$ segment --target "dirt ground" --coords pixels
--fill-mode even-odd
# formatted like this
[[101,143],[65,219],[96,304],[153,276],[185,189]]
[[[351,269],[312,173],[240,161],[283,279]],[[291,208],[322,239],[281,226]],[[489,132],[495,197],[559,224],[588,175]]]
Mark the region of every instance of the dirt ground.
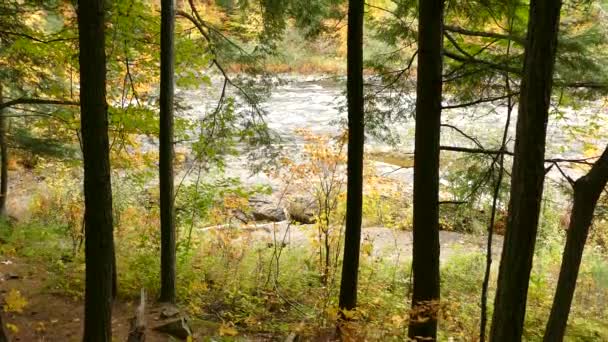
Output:
[[[82,322],[83,314],[83,301],[51,294],[50,290],[45,287],[46,270],[30,265],[23,264],[19,259],[0,257],[0,295],[2,306],[7,294],[13,290],[18,290],[28,303],[21,312],[2,312],[2,320],[11,341],[23,341],[27,342],[50,341],[64,342],[81,341],[83,328]],[[134,315],[135,309],[138,303],[128,303],[119,301],[114,305],[113,312],[112,328],[114,340],[119,341],[126,341],[129,332],[130,320]],[[172,341],[168,336],[154,331],[150,328],[159,324],[159,318],[160,308],[154,303],[147,303],[147,320],[149,328],[146,333],[146,341],[151,342]],[[6,329],[7,323],[14,328]]]

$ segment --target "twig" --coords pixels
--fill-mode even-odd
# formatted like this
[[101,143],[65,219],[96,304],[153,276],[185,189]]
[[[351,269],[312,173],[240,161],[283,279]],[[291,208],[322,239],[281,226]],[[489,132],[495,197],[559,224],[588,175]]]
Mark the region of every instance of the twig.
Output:
[[506,95],[503,95],[495,97],[483,98],[469,102],[462,103],[458,104],[442,106],[443,111],[444,110],[449,109],[456,109],[468,107],[484,103],[493,102],[506,99],[514,96],[518,94],[518,92],[514,92]]
[[[494,228],[496,218],[497,206],[500,194],[500,190],[502,183],[504,171],[504,153],[501,153],[499,159],[499,172],[494,189],[491,213],[490,221],[488,227],[487,233],[488,233],[486,249],[486,264],[482,286],[481,305],[480,334],[480,342],[485,342],[487,321],[487,300],[492,261],[492,248]],[[509,96],[507,97],[508,105],[507,116],[504,128],[503,133],[500,151],[506,151],[507,139],[514,104],[512,100],[510,76],[508,72],[504,72],[506,90]],[[509,56],[511,47],[511,40],[509,40],[507,46],[506,55]],[[513,15],[510,21],[509,31],[512,32],[513,22]]]
[[442,124],[439,126],[452,129],[456,131],[466,138],[473,142],[473,143],[481,149],[485,149],[481,144],[478,139],[475,138],[467,134],[463,131],[457,127],[449,124]]

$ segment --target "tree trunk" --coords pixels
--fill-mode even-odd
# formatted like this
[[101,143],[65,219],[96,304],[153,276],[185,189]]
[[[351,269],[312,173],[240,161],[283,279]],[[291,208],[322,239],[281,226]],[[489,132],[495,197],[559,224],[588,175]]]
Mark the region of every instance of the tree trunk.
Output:
[[412,265],[413,279],[412,315],[410,320],[408,336],[412,339],[436,339],[437,329],[437,311],[440,293],[439,257],[440,253],[439,236],[439,202],[438,197],[439,187],[440,123],[441,117],[442,83],[443,12],[443,0],[426,0],[419,3],[418,53],[416,116],[414,169],[413,238],[413,261]]
[[127,342],[145,342],[146,322],[146,303],[145,290],[142,288],[140,291],[140,303],[136,310],[135,315],[132,319],[130,323],[130,329],[129,334],[127,338]]
[[0,309],[0,342],[9,342],[9,340],[6,333],[4,329],[4,324],[2,320],[1,311]]
[[85,295],[84,342],[111,341],[111,311],[112,297],[113,249],[112,194],[109,155],[107,107],[105,90],[106,82],[106,64],[104,28],[104,0],[79,0],[77,13],[78,19],[80,52],[79,56],[80,68],[80,89],[81,123],[84,165],[85,229],[85,254],[86,272]]
[[174,0],[162,0],[161,7],[161,69],[160,92],[160,124],[159,147],[159,171],[160,193],[161,241],[161,286],[160,301],[175,303],[176,255],[174,204],[174,186],[173,163],[174,156],[173,133],[174,63],[174,17],[175,13]]
[[568,228],[566,244],[564,249],[562,263],[555,296],[544,338],[545,342],[559,341],[563,340],[573,297],[584,248],[592,222],[594,212],[598,200],[608,181],[608,145],[600,158],[586,175],[578,179],[574,184],[574,200]]
[[112,245],[112,300],[116,300],[118,293],[118,288],[117,269],[116,260],[115,247],[116,246]]
[[503,341],[520,341],[523,329],[528,288],[536,237],[545,174],[544,169],[545,142],[551,91],[561,4],[561,0],[531,0],[530,7],[527,41],[521,85],[512,177],[508,220],[500,266],[494,312],[491,330],[491,340],[496,342]]
[[363,24],[364,0],[349,0],[347,44],[347,75],[348,127],[347,198],[346,220],[344,254],[339,301],[339,308],[345,310],[353,310],[356,306],[362,216],[363,157],[364,147],[364,110],[363,87]]
[[[4,115],[4,110],[0,108],[0,178],[0,217],[7,217],[7,208],[6,208],[8,189],[8,147],[6,141],[6,136],[8,125],[8,119]],[[0,104],[4,103],[3,102],[3,91],[2,84],[0,84]]]

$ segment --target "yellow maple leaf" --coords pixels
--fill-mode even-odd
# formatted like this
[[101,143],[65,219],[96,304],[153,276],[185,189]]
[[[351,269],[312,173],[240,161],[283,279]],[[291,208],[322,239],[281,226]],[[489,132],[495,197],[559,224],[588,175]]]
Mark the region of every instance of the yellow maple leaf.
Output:
[[232,326],[223,323],[219,328],[218,332],[220,336],[234,336],[238,335],[238,330]]
[[5,297],[5,301],[4,310],[7,312],[11,312],[22,313],[24,308],[27,306],[28,302],[26,298],[22,295],[20,291],[15,289],[11,289],[7,296]]

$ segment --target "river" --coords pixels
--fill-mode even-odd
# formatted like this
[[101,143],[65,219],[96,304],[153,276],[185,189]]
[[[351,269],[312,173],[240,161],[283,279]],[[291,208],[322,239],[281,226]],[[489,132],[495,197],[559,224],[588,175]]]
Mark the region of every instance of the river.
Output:
[[[344,81],[338,81],[330,77],[318,76],[282,76],[280,81],[276,80],[272,93],[262,105],[267,114],[266,119],[268,126],[282,137],[282,145],[290,147],[289,153],[297,153],[303,142],[295,133],[296,129],[307,129],[316,134],[336,134],[342,128],[338,121],[345,118],[344,108],[345,102],[344,92],[345,88]],[[608,134],[600,127],[608,127],[608,113],[603,102],[588,102],[583,108],[560,108],[559,112],[553,108],[547,130],[547,158],[579,158],[588,156],[591,146],[596,146],[598,155],[608,142]],[[496,149],[499,145],[507,114],[506,106],[494,106],[487,103],[461,109],[444,110],[441,123],[455,126],[467,134],[478,139],[479,143],[488,149]],[[368,136],[366,143],[366,151],[396,151],[404,154],[413,152],[414,130],[414,119],[410,118],[390,125],[399,137],[399,143],[393,146]],[[186,99],[191,108],[186,114],[190,117],[200,117],[206,113],[211,112],[215,106],[221,87],[217,85],[199,90],[178,91],[178,95]],[[273,183],[263,175],[252,175],[247,168],[249,162],[243,157],[229,158],[227,170],[228,175],[240,177],[247,183]],[[472,142],[454,129],[443,127],[440,144],[453,146],[476,147]],[[509,131],[509,149],[512,150],[515,137],[516,116],[517,108],[515,107]],[[411,184],[412,170],[402,169],[390,174],[401,179]],[[383,172],[398,168],[393,165],[377,162],[377,167]],[[566,167],[567,172],[576,177],[581,174],[581,169],[574,167]],[[559,179],[557,169],[550,172],[550,178]],[[413,100],[411,93],[407,98]],[[452,154],[456,152],[443,152]]]

